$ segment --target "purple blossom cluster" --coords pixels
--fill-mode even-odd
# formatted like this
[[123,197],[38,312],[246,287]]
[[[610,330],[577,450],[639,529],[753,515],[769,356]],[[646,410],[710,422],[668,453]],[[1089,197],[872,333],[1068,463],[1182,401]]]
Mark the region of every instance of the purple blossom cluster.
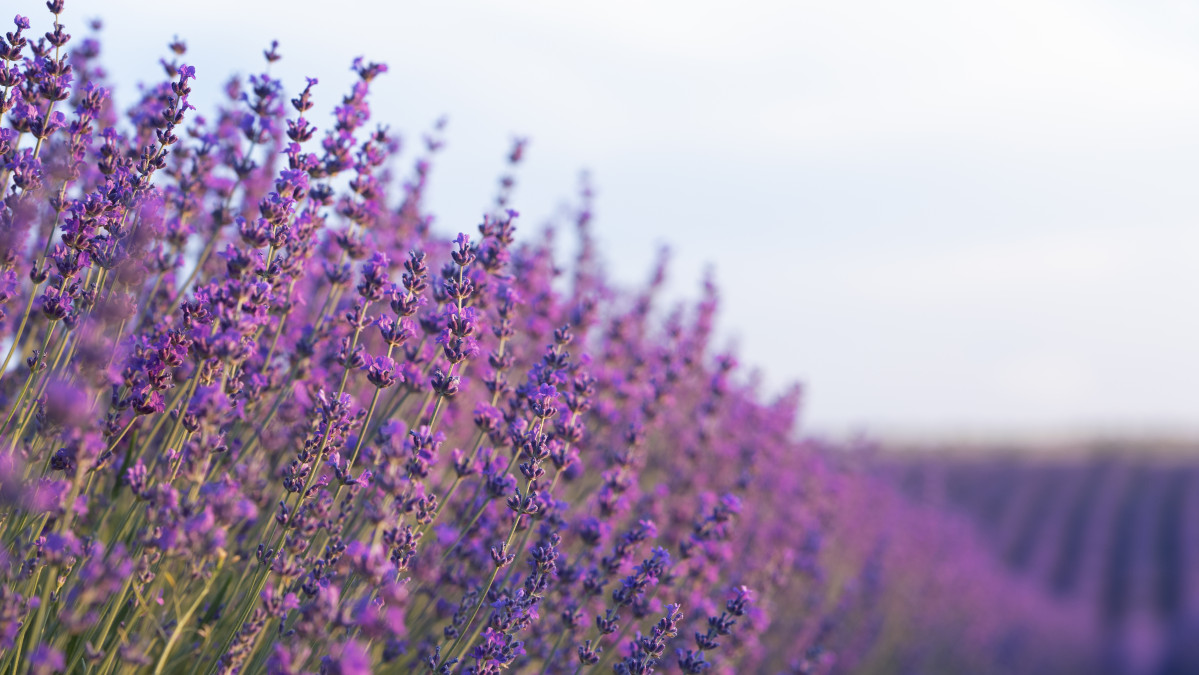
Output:
[[[926,543],[910,535],[929,524],[889,501],[870,502],[885,490],[837,464],[837,454],[796,436],[799,389],[767,401],[733,356],[712,346],[718,293],[708,280],[696,305],[659,309],[666,257],[643,288],[623,292],[604,277],[591,240],[591,192],[584,180],[572,218],[582,247],[570,263],[555,262],[552,232],[518,239],[519,213],[508,207],[526,141],[516,140],[494,202],[466,232],[441,233],[424,207],[424,193],[443,130],[440,122],[417,145],[409,170],[396,170],[401,139],[372,121],[371,86],[387,66],[357,59],[351,90],[334,97],[309,78],[291,96],[267,68],[282,56],[272,42],[261,74],[227,82],[227,100],[206,117],[189,100],[197,73],[178,39],[161,61],[164,77],[121,114],[106,85],[96,38],[72,39],[59,20],[63,1],[49,1],[52,23],[42,35],[21,15],[0,42],[0,531],[0,673],[499,673],[748,673],[911,672],[958,654],[973,672],[992,672],[996,663],[1034,664],[991,638],[1032,614],[999,612],[1002,583],[963,610],[986,613],[991,621],[974,643],[938,637],[962,612],[896,610],[908,587],[886,579],[939,580],[941,559],[905,562]],[[323,95],[337,102],[328,118],[312,112]],[[918,619],[924,633],[891,628]]]

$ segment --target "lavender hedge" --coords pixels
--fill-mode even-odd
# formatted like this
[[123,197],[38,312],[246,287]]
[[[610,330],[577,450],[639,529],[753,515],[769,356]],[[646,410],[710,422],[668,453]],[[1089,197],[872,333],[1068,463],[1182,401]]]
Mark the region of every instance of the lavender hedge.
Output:
[[[509,201],[514,173],[505,173],[494,205],[469,232],[439,232],[422,200],[441,129],[433,129],[398,175],[399,140],[385,127],[371,127],[370,88],[387,66],[356,59],[356,80],[327,117],[313,112],[317,99],[333,99],[311,78],[291,97],[269,72],[228,83],[228,100],[207,118],[189,100],[196,73],[176,40],[161,80],[121,115],[105,86],[96,39],[72,39],[59,21],[63,1],[51,0],[43,36],[21,15],[1,45],[0,262],[0,443],[0,576],[0,673],[395,673],[903,672],[916,666],[989,672],[1054,664],[1036,636],[1063,624],[1034,599],[1015,607],[1001,574],[977,565],[950,525],[914,512],[795,433],[798,390],[767,402],[733,358],[711,346],[717,291],[708,283],[698,304],[661,313],[655,303],[663,273],[635,292],[617,290],[600,272],[590,237],[590,191],[581,190],[574,223],[583,247],[569,264],[554,262],[551,235],[525,237]],[[971,594],[941,584],[945,570],[955,570]],[[919,607],[904,601],[920,583],[933,583]],[[1032,636],[1012,650],[1013,625]],[[508,159],[514,170],[525,147],[517,141]]]

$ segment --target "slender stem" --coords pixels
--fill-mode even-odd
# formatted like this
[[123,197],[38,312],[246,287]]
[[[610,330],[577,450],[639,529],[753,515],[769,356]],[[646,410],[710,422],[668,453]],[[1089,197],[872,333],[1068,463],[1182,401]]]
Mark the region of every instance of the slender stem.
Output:
[[36,297],[39,284],[34,284],[32,289],[21,320],[17,329],[12,336],[12,342],[0,369],[0,379],[7,371],[9,363],[19,344],[30,315]]
[[33,630],[29,634],[29,645],[32,650],[39,643],[45,626],[50,596],[57,579],[57,565],[51,565],[44,581],[38,609]]
[[173,647],[181,635],[184,627],[195,613],[211,589],[213,583],[223,567],[226,557],[224,551],[218,551],[219,560],[216,568],[207,581],[204,588],[184,615],[177,620],[175,627],[161,654],[154,671],[154,675],[161,675],[166,664]]
[[549,655],[545,660],[539,673],[539,675],[545,675],[553,662],[562,643],[570,631],[563,630],[559,635],[554,644]]
[[177,292],[177,296],[181,297],[186,293],[191,284],[196,280],[197,276],[211,254],[219,238],[214,232],[199,256],[195,265]]
[[[601,656],[601,660],[592,667],[593,672],[602,672],[603,665],[606,665],[611,655],[617,651],[622,641],[623,641],[634,622],[630,620],[622,627],[615,640],[604,652]],[[602,635],[597,639],[602,639]]]
[[[39,372],[37,368],[39,364],[45,359],[45,352],[58,321],[52,321],[49,326],[44,337],[41,348],[37,355],[38,361],[35,362],[18,397],[14,403],[3,426],[0,426],[0,435],[6,431],[14,416],[21,404],[32,383],[36,380]],[[15,434],[12,443],[12,447],[16,446],[20,434]]]
[[[195,280],[210,256],[220,238],[220,227],[213,232],[197,260],[196,264],[191,271],[188,277],[178,289],[177,295],[181,297],[185,294],[190,286]],[[222,211],[227,211],[231,204],[238,187],[243,183],[244,178],[240,174],[232,187],[222,206]],[[257,144],[257,140],[252,139],[245,154],[250,156]]]
[[[439,666],[449,662],[454,657],[467,629],[469,629],[482,606],[486,601],[487,594],[490,590],[501,568],[495,566],[468,620],[447,653],[445,659]],[[521,515],[517,513],[503,548],[506,551],[511,542],[520,521]],[[464,651],[469,649],[470,645],[481,630],[481,624],[464,646]]]

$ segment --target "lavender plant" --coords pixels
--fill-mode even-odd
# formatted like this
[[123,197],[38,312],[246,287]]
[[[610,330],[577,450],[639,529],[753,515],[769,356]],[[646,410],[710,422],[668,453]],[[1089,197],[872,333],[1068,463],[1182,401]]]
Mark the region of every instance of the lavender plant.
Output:
[[[440,122],[419,144],[406,178],[396,171],[401,141],[384,126],[372,126],[371,87],[387,66],[358,58],[351,90],[335,97],[310,78],[292,94],[268,72],[230,81],[214,115],[200,116],[190,98],[197,73],[177,39],[162,62],[163,78],[121,114],[98,65],[99,41],[72,38],[60,21],[63,0],[51,0],[44,35],[21,15],[0,44],[0,348],[0,537],[0,673],[489,673],[814,672],[884,662],[896,646],[881,612],[889,568],[881,551],[909,525],[860,527],[855,490],[874,491],[794,433],[799,389],[767,402],[731,355],[713,349],[716,289],[709,280],[696,307],[656,308],[665,258],[647,285],[632,292],[616,289],[600,271],[591,237],[591,192],[584,181],[573,219],[582,247],[570,265],[555,261],[552,231],[528,238],[510,201],[526,141],[516,140],[494,203],[467,231],[440,232],[425,209],[424,192],[444,131]],[[337,101],[329,119],[313,113],[323,95]],[[264,53],[267,65],[282,58],[274,42]]]
[[[702,558],[732,527],[731,495],[689,536],[661,532],[655,522],[673,510],[704,509],[707,491],[654,492],[644,438],[672,431],[657,420],[673,391],[706,377],[707,314],[691,329],[679,320],[664,340],[654,334],[648,293],[630,305],[593,270],[587,245],[566,291],[547,240],[516,241],[518,212],[506,208],[514,181],[510,172],[474,234],[440,235],[422,205],[423,190],[439,141],[430,134],[407,181],[391,173],[399,142],[385,127],[371,127],[370,87],[387,66],[356,60],[356,81],[323,130],[313,115],[319,82],[310,78],[294,99],[266,72],[227,85],[229,100],[211,119],[199,116],[189,99],[196,72],[176,40],[162,80],[121,116],[102,79],[96,39],[73,43],[51,1],[52,29],[39,38],[21,15],[3,41],[2,236],[4,507],[3,672],[456,672],[485,673],[513,667],[563,673],[611,663],[621,672],[652,673],[684,618],[679,600],[723,596],[745,573]],[[585,231],[590,215],[585,191],[577,225]],[[522,139],[508,158],[514,169],[524,153]],[[265,53],[268,64],[280,58],[276,42]]]

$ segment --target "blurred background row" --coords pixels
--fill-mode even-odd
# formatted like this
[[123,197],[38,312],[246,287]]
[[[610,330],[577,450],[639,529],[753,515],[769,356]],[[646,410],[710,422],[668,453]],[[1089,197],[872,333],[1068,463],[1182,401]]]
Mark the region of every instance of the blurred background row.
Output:
[[1199,668],[1199,558],[1199,444],[1156,442],[1111,442],[1038,449],[1003,447],[905,448],[883,453],[870,465],[914,502],[965,518],[987,551],[1017,578],[1036,587],[1060,606],[1080,609],[1100,638],[1096,648],[1114,673],[1199,673]]

